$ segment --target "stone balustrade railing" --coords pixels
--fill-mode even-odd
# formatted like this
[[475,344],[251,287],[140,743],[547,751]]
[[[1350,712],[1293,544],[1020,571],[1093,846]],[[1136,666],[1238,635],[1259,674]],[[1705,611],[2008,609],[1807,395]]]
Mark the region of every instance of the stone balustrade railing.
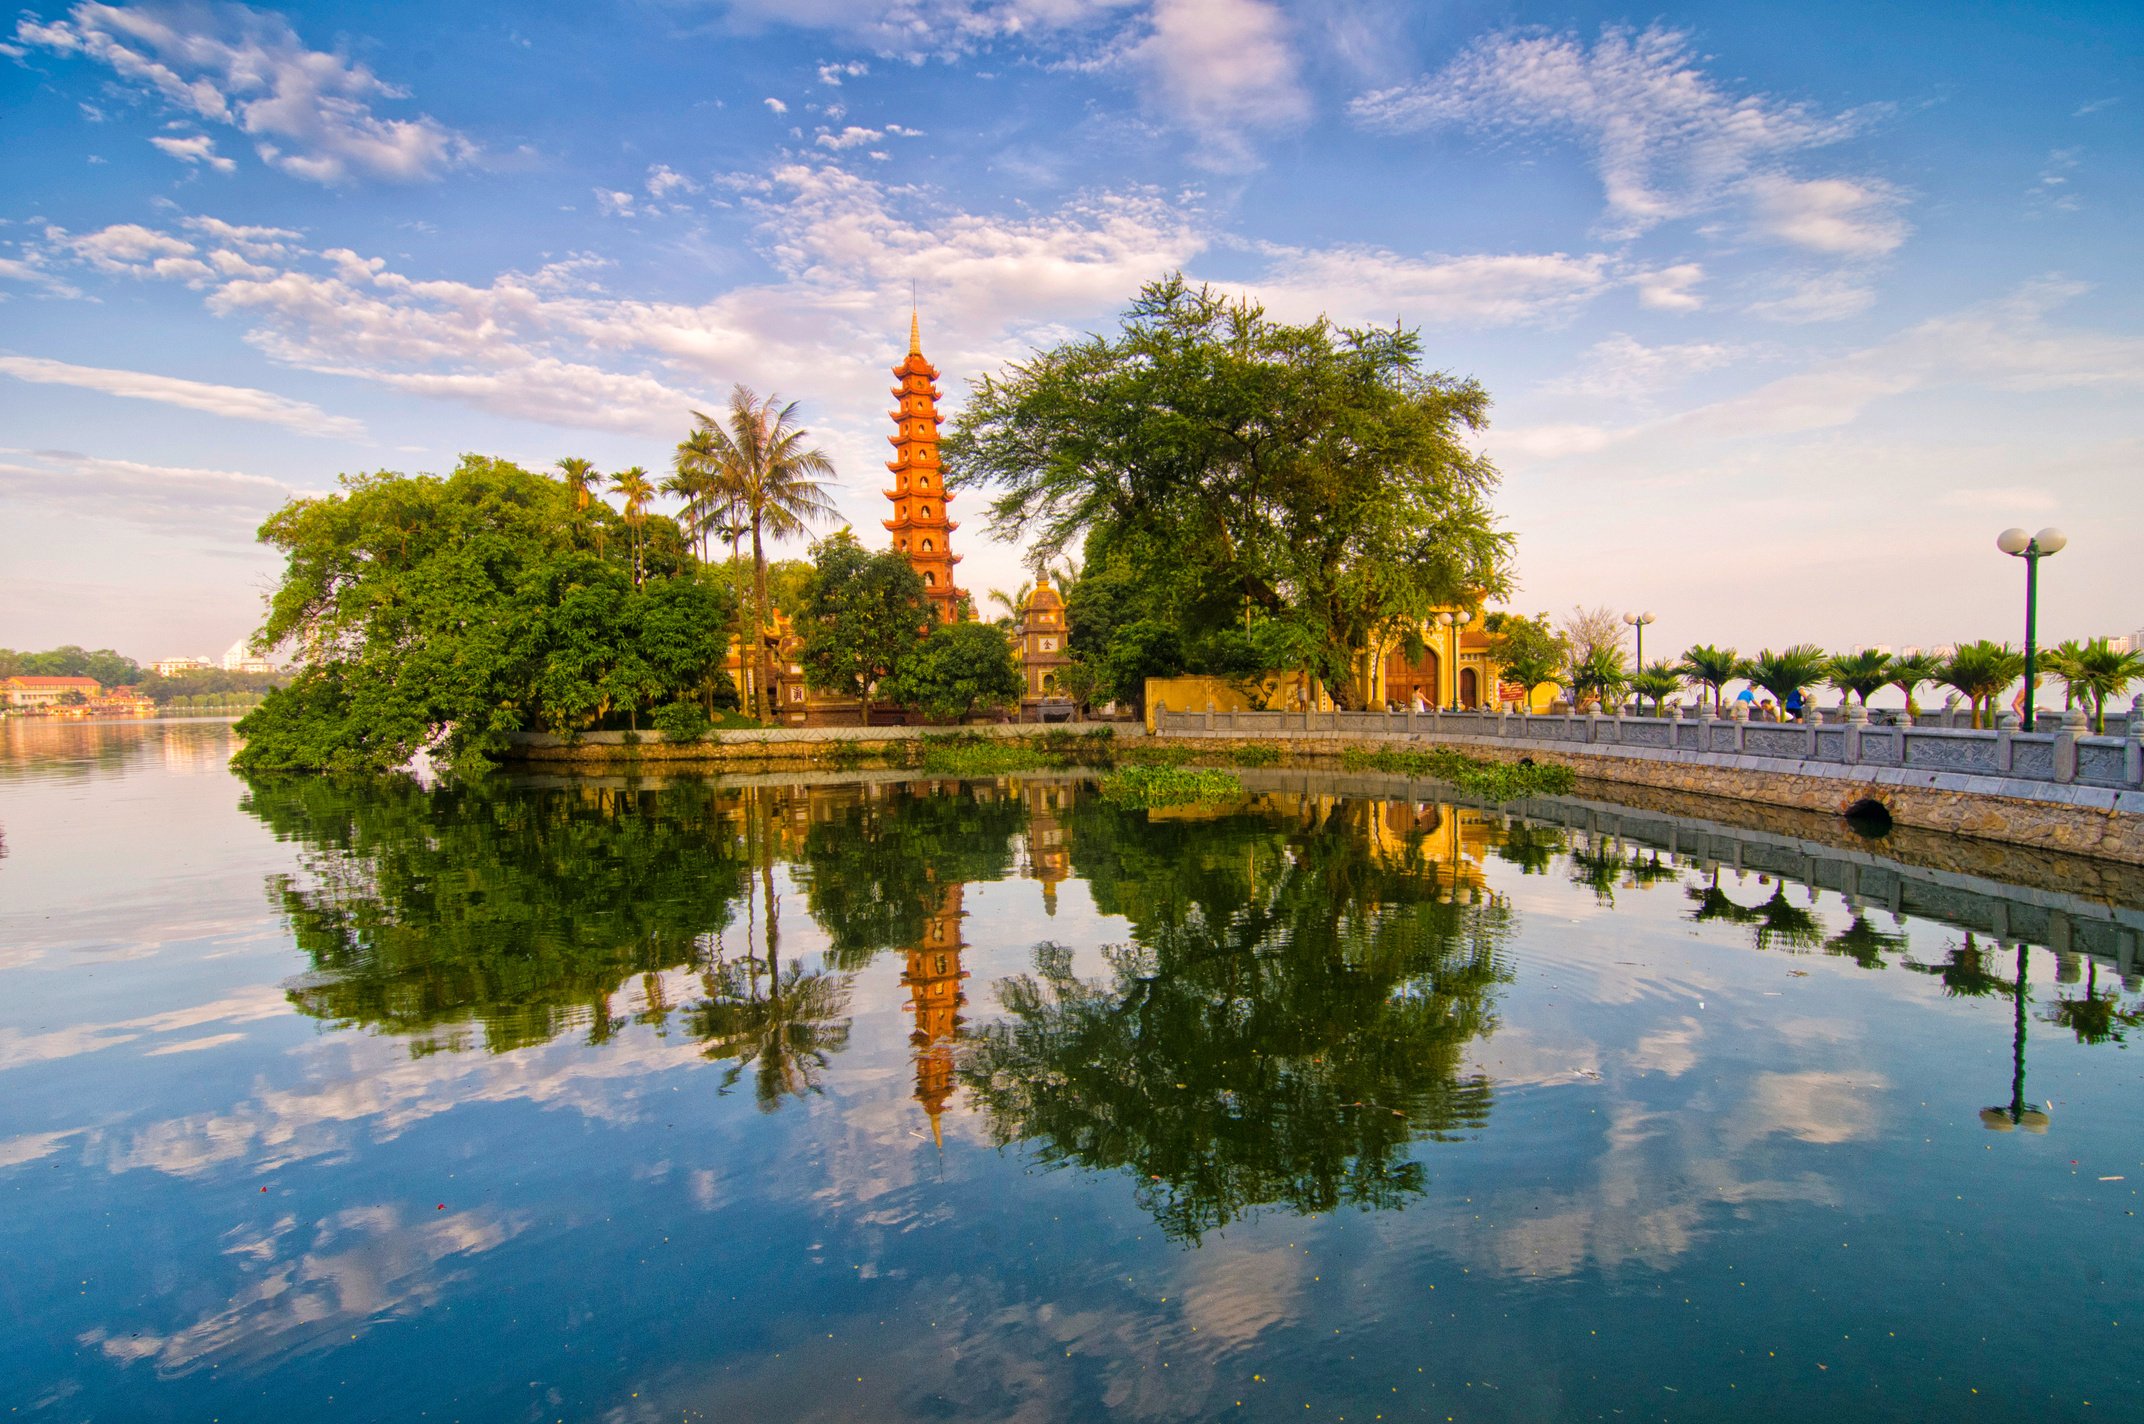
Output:
[[1997,731],[1978,731],[1920,725],[1873,726],[1862,708],[1848,708],[1836,722],[1749,722],[1745,705],[1731,705],[1728,717],[1688,716],[1672,706],[1666,716],[1607,714],[1524,714],[1500,711],[1229,711],[1154,709],[1156,734],[1191,737],[1468,739],[1606,753],[1625,748],[1778,762],[1781,772],[1806,763],[1951,773],[2055,784],[2133,790],[2144,786],[2144,696],[2138,697],[2126,720],[2126,736],[2088,736],[2082,711],[2064,712],[2060,731],[2029,733],[2018,730],[2015,714],[2003,712]]

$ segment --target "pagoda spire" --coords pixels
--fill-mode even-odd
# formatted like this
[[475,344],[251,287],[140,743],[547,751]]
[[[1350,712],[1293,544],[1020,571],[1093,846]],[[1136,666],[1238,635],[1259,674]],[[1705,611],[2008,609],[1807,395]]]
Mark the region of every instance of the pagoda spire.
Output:
[[894,474],[894,487],[883,492],[893,505],[893,517],[882,522],[893,538],[894,551],[904,555],[921,578],[939,623],[956,621],[964,592],[954,584],[953,567],[961,558],[951,551],[950,534],[959,526],[946,516],[951,496],[944,488],[939,456],[938,372],[920,351],[920,310],[912,306],[910,349],[902,363],[891,370],[899,382],[891,391],[899,404],[889,415],[896,427],[889,439],[895,454],[886,467]]

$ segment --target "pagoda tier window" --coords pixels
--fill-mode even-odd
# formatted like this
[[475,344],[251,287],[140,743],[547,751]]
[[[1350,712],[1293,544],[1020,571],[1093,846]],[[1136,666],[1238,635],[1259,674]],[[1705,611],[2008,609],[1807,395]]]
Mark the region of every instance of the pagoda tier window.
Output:
[[921,547],[923,551],[928,552],[934,551],[934,544],[931,539],[927,538],[922,541]]

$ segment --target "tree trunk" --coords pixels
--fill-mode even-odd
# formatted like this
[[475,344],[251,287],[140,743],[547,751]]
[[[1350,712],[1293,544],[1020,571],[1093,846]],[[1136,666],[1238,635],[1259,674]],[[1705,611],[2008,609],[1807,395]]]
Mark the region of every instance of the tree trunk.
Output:
[[766,562],[763,550],[760,522],[756,516],[752,522],[751,532],[754,561],[755,622],[752,641],[755,652],[755,715],[763,725],[770,723],[770,690],[768,684],[768,668],[764,632],[770,620]]

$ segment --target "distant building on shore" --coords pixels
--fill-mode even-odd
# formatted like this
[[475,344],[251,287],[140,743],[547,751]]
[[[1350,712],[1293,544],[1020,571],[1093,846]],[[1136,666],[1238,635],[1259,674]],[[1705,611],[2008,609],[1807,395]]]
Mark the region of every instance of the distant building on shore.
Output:
[[151,664],[151,671],[160,677],[169,678],[184,676],[193,672],[214,670],[216,665],[211,659],[204,657],[172,657],[158,660]]
[[85,704],[101,696],[103,688],[95,679],[83,677],[45,676],[17,676],[0,683],[0,693],[4,693],[6,706],[13,711],[40,711],[66,704]]
[[225,671],[247,674],[266,674],[275,670],[271,662],[252,653],[246,641],[242,639],[230,647],[222,657],[222,666]]

